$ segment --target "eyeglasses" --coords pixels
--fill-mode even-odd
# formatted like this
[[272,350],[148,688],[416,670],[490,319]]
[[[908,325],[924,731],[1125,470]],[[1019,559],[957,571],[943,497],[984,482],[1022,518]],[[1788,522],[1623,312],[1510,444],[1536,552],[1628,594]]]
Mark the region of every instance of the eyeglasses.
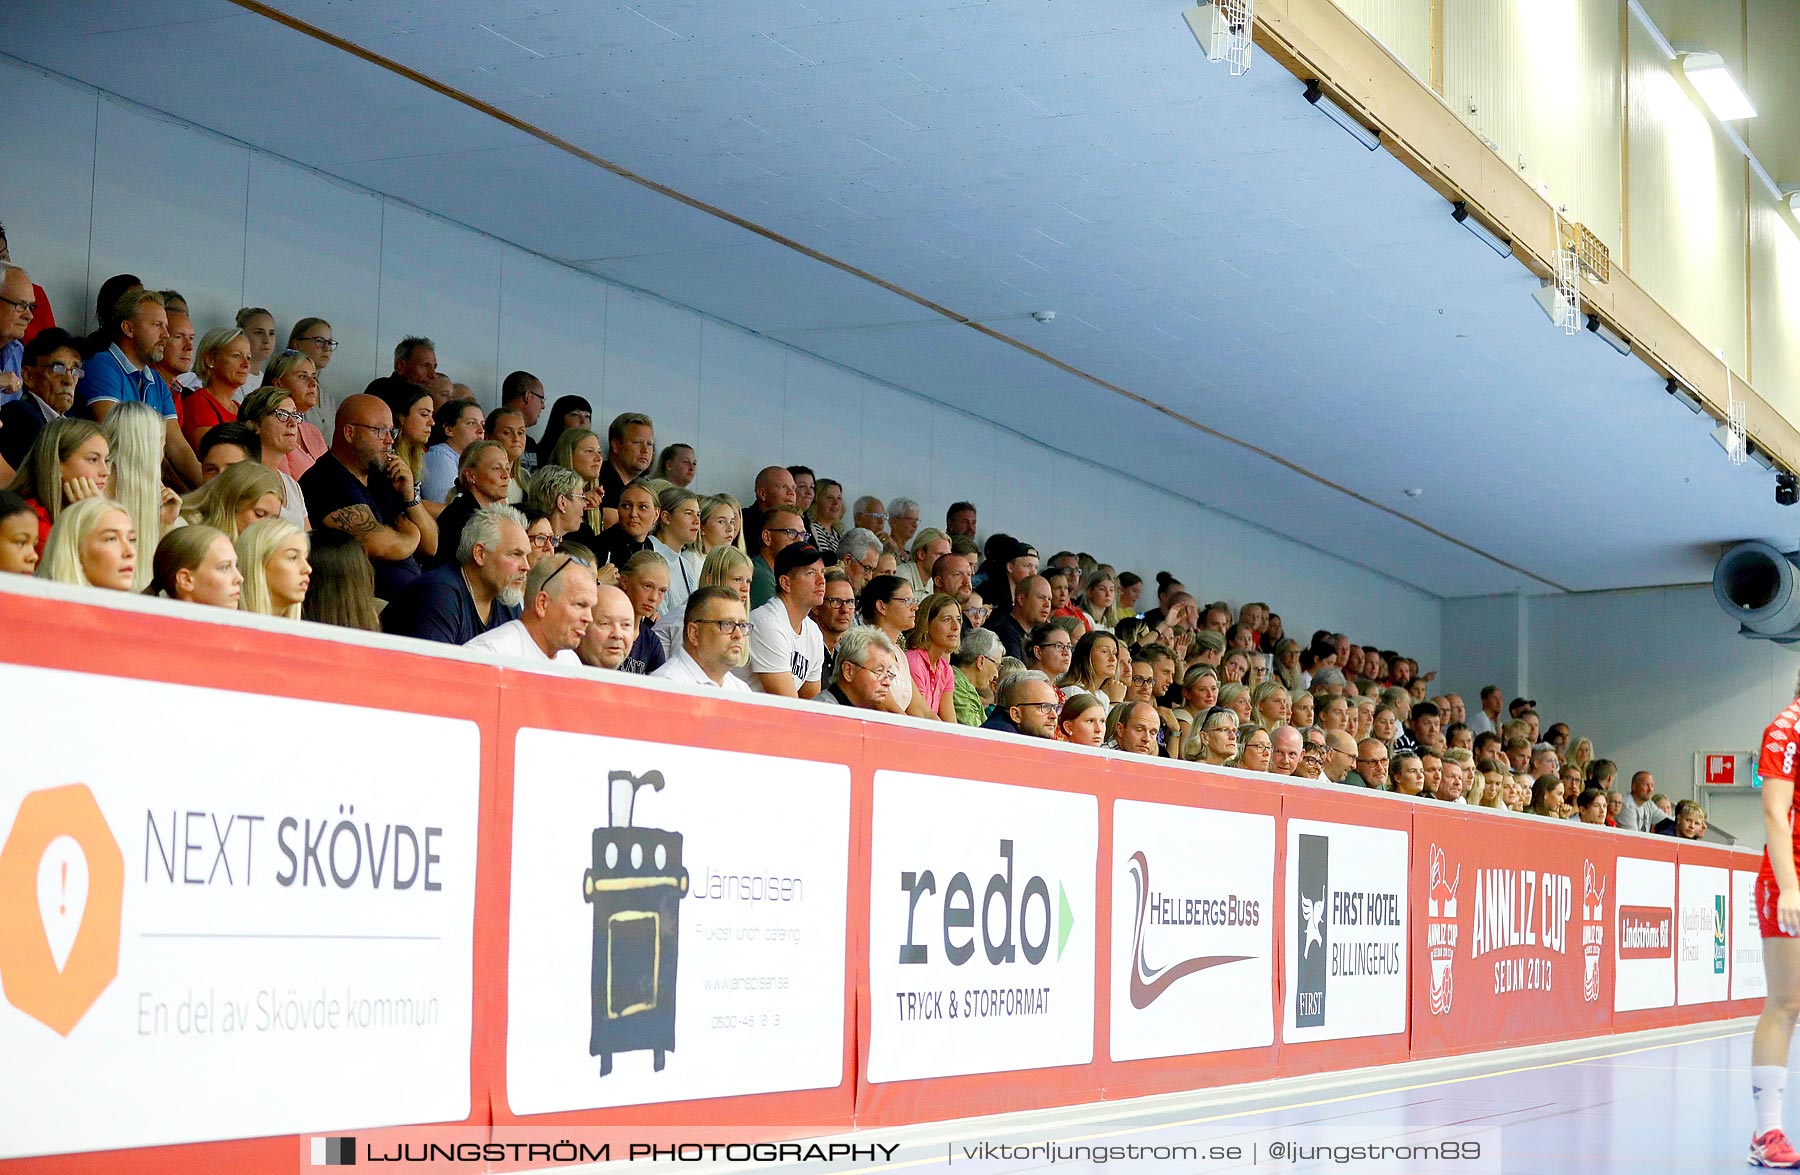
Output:
[[73,375],[79,377],[83,371],[83,366],[80,362],[72,364],[61,362],[54,362],[41,368],[47,372],[56,376]]
[[856,603],[855,599],[828,599],[823,602],[825,607],[831,607],[854,608]]
[[892,668],[877,671],[854,661],[845,661],[846,665],[851,666],[869,674],[881,683],[891,683],[897,678],[898,674],[896,670]]
[[351,422],[349,427],[370,430],[384,435],[391,440],[396,439],[399,434],[399,429],[395,427],[376,426]]
[[303,336],[294,341],[311,343],[328,352],[334,351],[340,346],[339,342],[328,336]]
[[0,295],[0,301],[12,306],[19,311],[27,315],[34,315],[37,308],[36,302],[7,298]]
[[1359,757],[1355,760],[1359,765],[1364,764],[1385,764],[1387,760],[1382,757],[1375,757],[1369,758]]
[[300,413],[280,409],[276,409],[270,412],[271,416],[287,424],[299,424],[303,418]]
[[965,617],[973,623],[978,623],[988,617],[992,611],[992,607],[978,607],[976,608],[968,608],[965,612]]
[[749,631],[751,624],[746,620],[720,619],[696,619],[691,623],[710,625],[716,627],[722,635],[732,636],[741,635]]
[[1013,704],[1012,708],[1025,710],[1036,709],[1043,713],[1050,714],[1058,712],[1061,707],[1061,703],[1055,702],[1022,702]]
[[1133,675],[1131,679],[1132,683],[1138,685],[1143,686],[1154,687],[1154,676],[1141,676]]
[[893,597],[887,602],[891,605],[911,607],[916,606],[916,600],[911,597]]
[[1072,642],[1066,641],[1052,641],[1054,640],[1032,645],[1033,648],[1042,649],[1048,648],[1053,649],[1072,649]]
[[555,551],[560,545],[560,541],[554,535],[529,535],[530,544],[536,549],[546,552]]
[[806,534],[805,530],[792,528],[765,528],[766,532],[772,535],[782,535],[794,540],[798,540]]
[[881,521],[886,521],[889,517],[886,513],[878,512],[868,512],[859,516]]

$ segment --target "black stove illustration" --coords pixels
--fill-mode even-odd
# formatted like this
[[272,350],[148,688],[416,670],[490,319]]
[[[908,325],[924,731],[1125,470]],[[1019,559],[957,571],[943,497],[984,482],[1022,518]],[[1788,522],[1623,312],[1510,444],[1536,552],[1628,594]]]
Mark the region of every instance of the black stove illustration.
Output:
[[[679,941],[679,903],[688,890],[689,876],[682,864],[681,833],[635,826],[635,796],[642,786],[661,791],[665,782],[660,772],[652,770],[639,775],[626,771],[609,772],[608,827],[592,830],[592,866],[583,872],[583,897],[594,909],[590,1055],[600,1057],[600,1077],[611,1073],[614,1053],[654,1050],[654,1070],[663,1070],[667,1053],[675,1049],[676,983]],[[626,825],[617,825],[614,803],[621,782],[629,787]]]

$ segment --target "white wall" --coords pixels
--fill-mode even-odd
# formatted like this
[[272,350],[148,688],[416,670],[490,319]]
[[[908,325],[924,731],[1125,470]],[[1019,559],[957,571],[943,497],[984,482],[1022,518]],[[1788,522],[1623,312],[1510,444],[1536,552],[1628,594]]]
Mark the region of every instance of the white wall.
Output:
[[323,380],[330,394],[341,397],[391,368],[391,347],[408,333],[433,337],[442,369],[494,404],[500,376],[520,366],[541,375],[549,395],[584,393],[601,422],[624,410],[646,411],[656,419],[659,443],[692,441],[700,456],[700,486],[746,497],[757,467],[802,462],[844,482],[848,492],[915,496],[932,522],[958,498],[978,503],[983,534],[1003,529],[1032,541],[1047,555],[1059,547],[1086,550],[1150,580],[1157,568],[1171,568],[1200,597],[1268,601],[1301,637],[1315,627],[1342,630],[1437,664],[1442,618],[1437,598],[979,420],[705,316],[565,267],[470,230],[91,90],[0,63],[0,91],[32,116],[9,123],[7,158],[32,164],[0,168],[0,211],[18,260],[48,292],[63,326],[87,328],[93,292],[106,277],[125,270],[188,296],[203,332],[247,303],[270,307],[282,332],[300,315],[329,319],[342,345]]
[[1481,689],[1490,684],[1499,686],[1506,700],[1518,695],[1525,668],[1521,661],[1524,616],[1522,596],[1504,595],[1445,601],[1442,655],[1435,692],[1459,693],[1471,714],[1478,708]]

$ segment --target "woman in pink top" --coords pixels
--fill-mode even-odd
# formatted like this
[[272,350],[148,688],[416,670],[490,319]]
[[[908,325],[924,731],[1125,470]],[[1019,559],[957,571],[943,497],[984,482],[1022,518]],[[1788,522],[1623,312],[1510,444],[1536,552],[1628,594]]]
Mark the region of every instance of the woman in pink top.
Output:
[[915,624],[907,638],[907,660],[917,693],[927,707],[943,721],[953,723],[957,722],[953,700],[954,677],[950,659],[960,646],[962,621],[960,607],[954,596],[947,593],[933,593],[918,606]]
[[[281,386],[293,398],[295,410],[304,416],[317,406],[320,398],[320,384],[314,361],[300,350],[289,349],[277,353],[270,361],[263,375],[263,386]],[[297,480],[325,453],[328,447],[320,429],[308,420],[302,419],[298,425],[298,438],[294,448],[279,459],[275,467]]]

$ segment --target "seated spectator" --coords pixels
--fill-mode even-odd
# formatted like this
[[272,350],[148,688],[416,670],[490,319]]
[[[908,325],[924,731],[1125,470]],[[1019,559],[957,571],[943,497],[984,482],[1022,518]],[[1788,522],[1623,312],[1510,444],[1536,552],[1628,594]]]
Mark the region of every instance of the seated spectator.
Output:
[[68,506],[83,500],[105,496],[110,478],[110,447],[98,426],[88,421],[63,416],[45,423],[8,488],[19,495],[38,517],[38,545],[41,552],[54,524]]
[[[658,555],[646,549],[630,557],[621,568],[618,585],[632,602],[637,625],[632,646],[625,661],[620,667],[624,672],[642,675],[651,673],[665,662],[666,654],[654,631],[669,581],[669,565]],[[627,503],[621,502],[622,511]]]
[[867,530],[881,542],[889,538],[887,529],[888,515],[883,504],[879,498],[873,495],[863,495],[855,500],[852,507],[852,524],[854,528]]
[[962,626],[960,609],[952,596],[935,592],[915,608],[916,621],[906,638],[906,661],[915,689],[915,695],[929,712],[942,721],[953,724],[958,721],[953,696],[955,683],[951,660],[961,644]]
[[1083,581],[1081,595],[1075,602],[1083,618],[1093,631],[1111,631],[1113,627],[1113,614],[1117,599],[1117,586],[1112,574],[1099,570],[1088,574]]
[[1245,685],[1238,683],[1227,683],[1221,686],[1218,705],[1230,709],[1237,714],[1241,725],[1248,725],[1254,717],[1251,699],[1251,692]]
[[657,524],[651,535],[651,550],[663,557],[670,569],[670,588],[663,605],[663,614],[684,612],[687,597],[697,586],[703,558],[697,549],[702,525],[699,499],[692,491],[672,485],[661,492],[657,500]]
[[125,295],[145,288],[143,281],[134,274],[116,274],[102,280],[95,302],[95,321],[98,325],[93,333],[80,340],[84,360],[106,350],[113,340],[118,324],[117,316],[120,302]]
[[197,446],[205,432],[213,426],[238,420],[237,400],[252,374],[251,345],[241,328],[223,327],[210,330],[200,339],[194,364],[194,374],[201,386],[182,397],[180,413],[184,434],[190,445]]
[[272,517],[251,523],[237,538],[238,571],[245,579],[238,607],[261,616],[284,616],[291,620],[300,620],[300,607],[306,600],[306,593],[312,582],[312,564],[307,557],[309,548],[305,532],[284,518]]
[[243,577],[237,568],[237,554],[231,538],[211,526],[191,525],[170,530],[159,543],[154,553],[150,593],[177,600],[236,610],[239,606]]
[[1386,745],[1377,738],[1367,737],[1357,743],[1354,768],[1345,781],[1355,786],[1361,786],[1376,790],[1387,790],[1390,753]]
[[[634,658],[642,665],[644,660],[635,656],[634,645],[652,630],[647,624],[640,625],[632,598],[622,588],[598,582],[592,620],[576,650],[577,655],[585,666],[592,668],[630,672],[643,672],[627,666]],[[661,647],[659,642],[656,648],[660,656]]]
[[1670,835],[1680,839],[1696,841],[1704,840],[1708,822],[1705,810],[1697,801],[1685,799],[1674,805],[1674,816],[1659,822],[1652,830],[1656,834]]
[[1330,783],[1341,784],[1346,782],[1357,758],[1356,742],[1348,732],[1340,729],[1326,731],[1326,748],[1321,767],[1324,778]]
[[[917,621],[917,601],[910,586],[898,575],[875,575],[859,596],[859,609],[863,622],[881,631],[898,649],[902,649]],[[896,712],[924,719],[933,717],[934,712],[927,706],[921,693],[916,690],[906,663],[901,660],[902,673],[888,691],[889,702]]]
[[877,573],[882,550],[879,537],[866,529],[857,528],[844,533],[839,540],[839,563],[845,570],[851,581],[853,588],[860,594]]
[[1443,802],[1454,803],[1467,802],[1463,799],[1467,778],[1464,766],[1458,759],[1446,756],[1441,762],[1440,777],[1435,798]]
[[268,518],[282,516],[284,490],[278,474],[259,462],[245,461],[230,464],[218,475],[182,499],[181,515],[188,523],[212,526],[235,540],[250,525]]
[[[1247,652],[1236,649],[1228,649],[1219,659],[1219,674],[1223,685],[1244,684],[1249,674],[1250,660]],[[1318,681],[1315,677],[1315,689]]]
[[[322,377],[339,345],[333,334],[331,324],[324,319],[314,316],[307,316],[297,320],[291,329],[286,346],[307,356],[312,362],[317,373]],[[329,425],[329,419],[317,422],[323,425]]]
[[358,538],[376,570],[377,598],[390,600],[422,572],[414,554],[432,555],[438,549],[435,518],[425,511],[411,472],[392,450],[395,433],[389,408],[376,397],[354,394],[340,404],[329,452],[300,479],[314,527],[341,530]]
[[353,537],[338,531],[321,531],[309,537],[311,544],[308,560],[312,567],[311,578],[302,607],[302,618],[310,622],[370,632],[381,631],[380,618],[375,605],[373,568],[366,554]]
[[38,514],[24,499],[11,490],[0,490],[0,573],[32,575],[39,563],[38,542]]
[[455,487],[462,456],[469,446],[485,438],[485,418],[479,404],[473,400],[453,399],[435,411],[432,437],[424,455],[424,465],[421,486],[424,501],[437,512],[443,509]]
[[526,481],[530,472],[525,461],[530,440],[523,417],[515,407],[501,407],[487,414],[484,427],[487,438],[500,443],[509,461],[507,504],[517,506],[524,502]]
[[1429,798],[1436,798],[1437,789],[1441,781],[1442,755],[1430,749],[1422,749],[1419,753],[1424,780],[1423,794]]
[[893,705],[888,694],[893,683],[906,675],[900,664],[899,650],[887,636],[873,627],[860,625],[852,628],[840,638],[836,660],[834,682],[818,695],[819,702],[869,710],[892,711]]
[[1268,772],[1273,754],[1273,737],[1271,731],[1257,723],[1239,727],[1238,736],[1238,753],[1226,766],[1258,772]]
[[1371,725],[1370,736],[1382,742],[1391,751],[1403,732],[1397,714],[1391,709],[1378,703]]
[[1271,735],[1271,752],[1269,770],[1272,774],[1285,777],[1295,775],[1301,767],[1304,747],[1304,739],[1300,730],[1288,723],[1275,728]]
[[[698,586],[722,586],[738,593],[748,616],[752,575],[751,559],[733,547],[725,546],[713,549],[702,562]],[[666,652],[672,655],[682,638],[683,613],[668,612],[656,626],[658,638],[663,644]]]
[[582,664],[574,651],[578,647],[592,619],[592,609],[597,596],[597,582],[591,566],[572,556],[559,554],[541,560],[526,576],[521,616],[475,637],[464,646],[499,658],[539,663],[551,660],[575,666]]
[[403,382],[391,387],[381,398],[390,410],[394,426],[393,452],[413,475],[415,485],[423,486],[426,453],[431,443],[435,426],[435,409],[429,390]]
[[1063,703],[1050,679],[1040,672],[1027,670],[1003,676],[997,689],[997,704],[982,728],[1036,738],[1053,738]]
[[964,628],[958,651],[953,659],[953,701],[958,723],[977,728],[984,723],[993,705],[994,688],[997,683],[1000,663],[1005,651],[996,636],[982,629]]
[[977,509],[971,502],[959,501],[952,504],[946,511],[945,531],[953,538],[962,537],[974,540],[977,530]]
[[905,551],[910,549],[919,528],[921,509],[917,501],[907,497],[899,497],[890,501],[887,506],[888,522],[894,550]]
[[215,426],[207,431],[196,450],[201,464],[200,486],[206,485],[231,465],[247,461],[260,464],[262,451],[260,437],[255,429],[239,421]]
[[[1018,582],[1017,589],[1006,597],[1010,602],[1008,612],[991,616],[986,627],[999,637],[1009,655],[1028,661],[1025,646],[1026,634],[1052,618],[1052,590],[1047,580],[1035,574]],[[988,591],[983,588],[983,599],[990,599]]]
[[1181,726],[1183,746],[1192,731],[1193,724],[1199,716],[1204,714],[1218,704],[1220,687],[1216,671],[1213,667],[1203,664],[1195,664],[1186,669],[1181,686],[1182,704],[1174,713]]
[[108,413],[99,433],[106,438],[111,470],[106,485],[106,495],[124,507],[145,557],[137,561],[137,582],[132,585],[133,591],[141,591],[150,584],[150,557],[164,530],[173,525],[181,506],[181,497],[162,483],[164,430],[162,419],[149,404],[122,404]]
[[1196,719],[1185,747],[1183,757],[1189,760],[1212,766],[1223,766],[1237,754],[1237,740],[1240,721],[1236,712],[1221,706],[1216,706]]
[[1358,741],[1369,736],[1372,732],[1375,713],[1379,705],[1374,697],[1363,696],[1352,699],[1351,726],[1350,731]]
[[1472,752],[1474,744],[1474,733],[1466,723],[1453,723],[1444,728],[1443,738],[1446,748],[1468,750]]
[[697,454],[693,446],[683,443],[674,443],[663,448],[654,466],[653,478],[666,481],[677,488],[690,489],[697,474]]
[[573,538],[582,526],[585,507],[583,484],[579,475],[564,467],[545,463],[533,477],[526,497],[526,514],[531,517],[541,517],[546,520],[550,541],[548,549],[553,550],[567,538]]
[[[1557,775],[1562,778],[1557,754],[1554,748],[1548,743],[1541,742],[1533,746],[1528,769],[1534,777],[1546,774]],[[1577,778],[1576,785],[1581,782]]]
[[609,527],[617,523],[617,512],[623,488],[648,474],[655,455],[654,430],[651,418],[641,413],[627,412],[615,417],[608,426],[606,458],[598,478],[604,504],[604,524]]
[[274,318],[271,312],[262,307],[243,307],[238,310],[235,317],[235,326],[243,332],[250,347],[250,358],[253,370],[257,372],[264,370],[274,352],[277,335]]
[[520,617],[529,565],[525,518],[515,509],[496,502],[474,510],[459,532],[456,562],[440,566],[412,580],[381,611],[381,627],[386,633],[459,646]]
[[1112,612],[1112,620],[1116,630],[1116,622],[1138,615],[1137,607],[1141,596],[1143,584],[1142,577],[1133,572],[1127,571],[1119,574],[1117,578],[1117,591],[1118,597]]
[[815,493],[812,505],[803,513],[809,541],[821,551],[837,554],[844,532],[843,525],[845,503],[841,483],[829,478],[818,478],[815,483]]
[[974,626],[967,616],[967,606],[973,593],[970,566],[965,557],[945,551],[934,559],[928,583],[930,591],[941,592],[951,595],[964,610],[965,621]]
[[741,511],[736,499],[728,495],[706,495],[701,497],[699,505],[701,518],[699,550],[703,558],[718,546],[729,546],[748,554],[741,528]]
[[1392,791],[1398,794],[1408,796],[1419,796],[1425,793],[1425,779],[1422,761],[1418,755],[1410,752],[1397,752],[1390,761],[1390,774],[1392,781]]
[[294,402],[294,409],[301,417],[296,426],[295,446],[281,459],[281,470],[297,481],[325,452],[327,447],[323,433],[310,417],[316,413],[320,400],[320,387],[317,367],[307,353],[290,348],[275,354],[262,376],[262,387],[278,387],[286,391]]
[[543,432],[536,446],[540,467],[548,463],[550,455],[554,452],[564,432],[570,429],[591,429],[592,411],[589,401],[584,397],[577,395],[559,396],[551,406]]
[[61,329],[54,328],[38,333],[22,350],[21,395],[0,407],[0,475],[10,480],[25,464],[30,446],[45,423],[68,414],[74,405],[76,387],[83,371],[79,350],[73,337]]
[[620,490],[611,500],[616,508],[608,512],[615,521],[598,535],[594,549],[603,566],[622,568],[637,554],[651,551],[652,543],[651,535],[659,519],[658,500],[649,485],[643,482],[633,482]]
[[1553,775],[1543,775],[1535,780],[1532,786],[1531,797],[1527,810],[1532,814],[1553,819],[1563,819],[1561,795],[1562,787],[1560,779]]
[[75,501],[60,513],[46,541],[42,559],[34,575],[59,583],[131,592],[137,559],[135,532],[129,515],[118,502],[100,495]]
[[[755,533],[759,536],[758,554],[754,561],[754,578],[752,586],[752,609],[763,607],[777,592],[775,565],[779,552],[789,545],[801,542],[806,535],[799,515],[790,509],[777,507],[766,514],[760,527]],[[890,632],[890,641],[897,638]]]
[[[992,615],[993,609],[985,603],[979,592],[972,590],[958,601],[962,604],[966,628],[985,628],[987,622]],[[934,576],[934,585],[938,577]],[[954,591],[948,594],[957,595]]]
[[[1155,706],[1148,702],[1126,700],[1111,706],[1107,716],[1105,744],[1130,754],[1154,757],[1159,755],[1158,736],[1161,724]],[[1267,734],[1263,732],[1265,752]]]
[[1257,685],[1251,692],[1251,710],[1256,721],[1271,730],[1287,722],[1292,715],[1292,703],[1288,689],[1278,681],[1270,680]]
[[834,677],[836,644],[845,631],[854,625],[856,618],[856,597],[842,568],[831,568],[825,574],[825,598],[810,614],[820,630],[825,650],[821,671],[821,681],[830,681]]
[[[197,484],[200,478],[199,464],[183,432],[173,393],[153,366],[163,353],[167,332],[167,319],[160,295],[135,285],[115,292],[102,328],[105,340],[100,349],[85,360],[75,398],[80,409],[99,423],[117,402],[142,401],[157,409],[165,421],[167,456],[177,474],[189,484]],[[102,298],[107,297],[109,284],[102,287]]]
[[1598,826],[1605,826],[1607,815],[1607,802],[1606,793],[1594,788],[1586,788],[1580,792],[1576,804],[1576,814],[1573,819],[1582,824]]
[[264,386],[246,396],[239,410],[239,422],[256,429],[261,450],[260,462],[281,481],[283,504],[280,515],[303,530],[310,525],[303,492],[298,483],[285,469],[286,460],[298,449],[301,415],[290,393],[280,386]]
[[1110,704],[1124,699],[1124,684],[1121,674],[1121,648],[1111,632],[1095,630],[1082,637],[1073,647],[1069,672],[1058,684],[1066,692],[1082,690],[1100,695]]
[[434,417],[437,411],[451,400],[460,398],[473,399],[472,392],[467,394],[459,394],[458,389],[461,385],[455,384],[447,373],[440,371],[434,374],[427,387],[431,397]]
[[779,466],[769,466],[758,472],[753,488],[753,501],[743,512],[743,525],[747,535],[754,536],[762,529],[769,512],[778,509],[787,509],[801,515],[801,526],[805,528],[804,507],[799,504],[797,479],[791,471]]
[[508,505],[513,461],[499,441],[481,440],[466,446],[460,456],[455,488],[449,502],[437,517],[438,548],[435,553],[420,560],[427,568],[437,566],[454,558],[459,544],[461,531],[475,512],[488,505]]
[[736,672],[748,657],[748,634],[750,625],[742,598],[735,590],[715,584],[698,586],[689,596],[681,617],[681,642],[674,655],[650,676],[733,692],[750,692],[750,688]]
[[941,531],[935,528],[925,528],[916,535],[899,570],[900,574],[918,594],[926,594],[932,581],[932,572],[938,559],[948,554],[950,545],[948,537]]
[[[808,699],[821,692],[824,649],[822,633],[808,614],[825,599],[825,574],[822,552],[798,542],[784,546],[775,557],[776,595],[750,613],[749,660],[740,674],[754,691]],[[777,510],[770,515],[772,525],[785,518],[798,518],[791,511]]]
[[391,372],[370,382],[364,389],[364,393],[386,400],[408,386],[429,389],[437,374],[437,358],[434,343],[428,337],[408,336],[397,342],[393,355],[393,368]]
[[26,271],[16,266],[0,262],[0,403],[10,403],[22,393],[21,369],[24,340],[37,310],[35,285]]
[[1315,725],[1316,714],[1317,710],[1314,698],[1309,689],[1290,690],[1290,722],[1296,726],[1303,729]]
[[1108,705],[1100,698],[1090,693],[1078,693],[1069,697],[1061,706],[1053,738],[1057,740],[1090,747],[1103,747],[1108,741],[1107,727],[1110,717]]

